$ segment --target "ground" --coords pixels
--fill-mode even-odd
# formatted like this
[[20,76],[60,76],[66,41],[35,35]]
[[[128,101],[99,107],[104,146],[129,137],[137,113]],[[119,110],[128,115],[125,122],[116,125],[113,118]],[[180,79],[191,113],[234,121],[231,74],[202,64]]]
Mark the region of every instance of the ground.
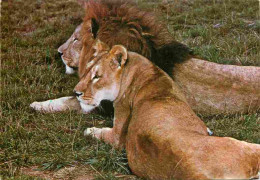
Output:
[[[78,80],[77,75],[66,75],[64,66],[57,53],[57,48],[69,37],[81,20],[85,12],[77,3],[71,0],[61,0],[57,1],[49,0],[3,0],[1,4],[1,103],[0,140],[0,178],[11,179],[45,179],[92,179],[134,179],[127,165],[126,152],[120,152],[101,142],[83,136],[83,130],[88,127],[97,126],[111,126],[111,118],[105,118],[95,113],[84,115],[73,112],[50,114],[41,114],[30,109],[29,104],[35,101],[57,98],[63,96],[70,95]],[[157,1],[136,0],[139,6],[150,9],[158,13],[159,18],[166,21],[170,31],[178,41],[182,42],[193,48],[197,55],[210,61],[228,64],[260,66],[260,40],[259,36],[260,26],[258,4],[258,0],[229,0],[223,1],[191,0]],[[221,115],[209,117],[200,116],[217,136],[229,136],[250,142],[260,143],[260,113],[251,114]]]

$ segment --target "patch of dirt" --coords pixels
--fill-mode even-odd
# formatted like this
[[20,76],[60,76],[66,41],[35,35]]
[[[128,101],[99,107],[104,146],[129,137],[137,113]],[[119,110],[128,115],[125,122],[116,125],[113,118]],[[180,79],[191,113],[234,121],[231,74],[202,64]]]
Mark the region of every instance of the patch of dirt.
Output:
[[37,166],[33,166],[31,167],[25,167],[21,168],[21,174],[22,174],[34,177],[38,177],[43,179],[54,180],[62,179],[63,180],[90,180],[94,179],[94,175],[97,174],[91,169],[92,168],[87,166],[73,167],[66,167],[59,170],[55,172],[49,171],[39,171]]
[[[83,165],[79,166],[71,167],[66,167],[59,170],[55,172],[51,171],[41,171],[37,169],[40,169],[36,166],[28,167],[22,167],[20,173],[29,176],[36,177],[44,179],[53,180],[61,180],[59,179],[66,180],[91,180],[95,179],[95,176],[98,176],[102,178],[106,179],[103,175],[91,166],[89,165]],[[115,178],[122,180],[134,180],[139,179],[134,175],[129,175],[115,174]]]
[[89,166],[80,166],[76,167],[72,167],[64,168],[58,171],[54,174],[54,178],[59,179],[65,179],[82,180],[90,180],[94,179],[94,177],[97,173]]
[[33,166],[31,167],[23,167],[20,169],[21,173],[22,174],[35,177],[39,177],[44,179],[48,179],[52,180],[53,178],[52,179],[53,175],[53,172],[47,171],[40,171],[36,170],[39,168],[37,166]]

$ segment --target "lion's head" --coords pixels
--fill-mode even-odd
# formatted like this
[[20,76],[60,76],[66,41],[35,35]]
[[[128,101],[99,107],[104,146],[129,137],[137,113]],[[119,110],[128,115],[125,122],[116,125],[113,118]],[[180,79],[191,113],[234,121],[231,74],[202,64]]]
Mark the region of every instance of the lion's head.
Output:
[[118,45],[113,46],[111,50],[103,43],[98,40],[95,45],[97,48],[97,53],[95,57],[90,61],[86,67],[86,73],[81,77],[80,81],[76,86],[74,90],[81,105],[84,111],[89,111],[90,107],[95,107],[99,106],[100,102],[103,100],[107,100],[114,101],[118,95],[120,87],[120,82],[122,71],[127,59],[127,51],[125,47]]
[[62,45],[58,48],[58,52],[60,53],[61,57],[62,60],[66,67],[66,74],[72,74],[74,73],[76,68],[78,68],[78,66],[80,54],[82,47],[82,43],[81,39],[82,39],[80,31],[81,31],[82,25],[82,24],[76,28],[74,32],[68,40]]
[[[67,66],[72,67],[79,65],[79,75],[85,72],[85,67],[89,60],[93,55],[93,43],[97,38],[111,47],[116,44],[120,44],[126,47],[128,50],[139,53],[149,59],[169,74],[172,75],[172,70],[174,63],[183,61],[189,57],[191,51],[186,46],[174,40],[171,34],[169,33],[165,24],[159,21],[153,13],[141,10],[133,4],[123,1],[96,0],[98,1],[89,1],[85,3],[86,12],[83,24],[77,28],[73,35],[65,44],[60,47],[67,47],[66,52],[68,59],[74,59],[70,65],[65,59],[65,51],[61,49],[60,51],[64,53],[63,58]],[[79,59],[79,53],[83,43],[83,48]],[[77,43],[79,44],[78,48],[73,48]],[[74,50],[75,55],[72,54]],[[77,39],[73,38],[76,36]]]

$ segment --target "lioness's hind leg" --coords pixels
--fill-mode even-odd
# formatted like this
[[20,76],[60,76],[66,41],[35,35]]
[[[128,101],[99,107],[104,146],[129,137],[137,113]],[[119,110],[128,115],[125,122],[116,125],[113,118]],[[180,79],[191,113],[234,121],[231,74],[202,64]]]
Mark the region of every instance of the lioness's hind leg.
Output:
[[80,105],[78,101],[75,97],[71,96],[67,97],[64,97],[52,100],[49,100],[41,102],[32,102],[34,103],[30,104],[30,107],[37,111],[48,113],[53,112],[59,112],[69,110],[76,110],[80,111],[81,109]]

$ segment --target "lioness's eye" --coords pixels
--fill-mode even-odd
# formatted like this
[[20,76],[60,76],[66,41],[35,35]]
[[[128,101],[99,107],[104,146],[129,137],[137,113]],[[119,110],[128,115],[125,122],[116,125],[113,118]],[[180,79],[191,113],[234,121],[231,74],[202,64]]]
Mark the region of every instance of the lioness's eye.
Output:
[[101,77],[96,74],[93,78],[93,79],[97,79]]
[[75,37],[73,41],[78,41],[78,38]]

